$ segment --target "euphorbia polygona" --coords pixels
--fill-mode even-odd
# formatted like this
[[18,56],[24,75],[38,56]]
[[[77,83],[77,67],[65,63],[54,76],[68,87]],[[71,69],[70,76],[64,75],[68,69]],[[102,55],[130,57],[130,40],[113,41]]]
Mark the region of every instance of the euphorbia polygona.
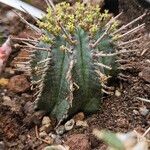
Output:
[[8,58],[12,50],[10,42],[10,38],[8,38],[4,44],[0,47],[0,74],[1,74],[6,64]]
[[[98,5],[94,6],[81,3],[76,3],[72,6],[68,3],[63,2],[58,4],[55,6],[50,3],[51,7],[47,8],[47,14],[44,16],[42,21],[38,21],[38,24],[43,33],[42,39],[33,47],[38,47],[32,51],[30,56],[31,78],[34,90],[35,91],[34,96],[37,108],[43,110],[44,110],[52,116],[57,118],[58,122],[79,111],[82,111],[86,113],[92,113],[99,110],[100,101],[103,92],[107,92],[110,88],[106,86],[108,79],[117,75],[118,71],[117,55],[122,53],[122,51],[118,51],[118,46],[126,43],[121,42],[121,38],[129,34],[137,31],[143,28],[143,24],[136,27],[123,34],[119,34],[124,29],[143,17],[144,15],[141,16],[125,26],[118,29],[118,23],[117,19],[120,15],[120,14],[114,18],[106,10],[104,13],[100,13],[100,9]],[[127,43],[133,43],[131,41]],[[137,41],[138,39],[132,41]]]

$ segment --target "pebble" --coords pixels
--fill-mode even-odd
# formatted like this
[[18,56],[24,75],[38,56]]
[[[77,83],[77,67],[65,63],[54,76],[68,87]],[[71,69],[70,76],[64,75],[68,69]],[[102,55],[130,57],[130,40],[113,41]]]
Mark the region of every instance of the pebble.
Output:
[[70,119],[72,120],[67,121],[64,126],[66,131],[67,131],[71,130],[74,126],[75,122],[74,119]]
[[115,92],[115,96],[120,97],[121,96],[121,92],[117,90]]
[[133,112],[136,116],[137,115],[140,113],[136,110],[133,110]]
[[69,146],[70,149],[68,150],[90,150],[91,149],[90,146],[91,144],[87,135],[83,134],[73,134],[69,136],[68,136],[66,140],[65,144]]
[[81,127],[88,127],[89,126],[87,122],[85,121],[77,121],[76,124],[76,126]]
[[31,113],[29,114],[34,113],[34,106],[33,102],[28,101],[24,106],[23,108],[25,113],[27,113],[25,114]]
[[145,107],[147,106],[142,106],[144,107],[140,107],[139,110],[141,114],[141,115],[146,116],[149,112],[149,110]]
[[52,124],[51,123],[51,121],[49,117],[48,116],[44,116],[42,120],[42,125]]
[[40,132],[46,131],[44,132],[49,133],[53,128],[53,126],[52,126],[50,118],[48,116],[44,116],[42,120],[42,125],[40,129],[39,128]]
[[16,93],[20,93],[24,92],[29,89],[30,85],[30,84],[24,75],[17,75],[10,78],[7,88],[8,86],[8,89]]
[[80,112],[73,117],[73,118],[75,121],[76,123],[78,120],[83,121],[85,118],[85,116],[83,112]]

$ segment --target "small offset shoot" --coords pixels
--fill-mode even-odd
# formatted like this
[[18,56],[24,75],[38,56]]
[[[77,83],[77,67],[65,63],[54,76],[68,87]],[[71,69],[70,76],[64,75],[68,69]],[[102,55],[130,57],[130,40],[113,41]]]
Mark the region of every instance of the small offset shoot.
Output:
[[107,146],[108,144],[107,150],[148,150],[149,148],[149,142],[147,138],[145,136],[147,133],[148,135],[149,129],[142,135],[141,135],[135,131],[130,132],[126,133],[114,133],[110,131],[102,130],[101,131],[97,129],[94,129],[93,132],[94,135],[100,140],[104,141]]

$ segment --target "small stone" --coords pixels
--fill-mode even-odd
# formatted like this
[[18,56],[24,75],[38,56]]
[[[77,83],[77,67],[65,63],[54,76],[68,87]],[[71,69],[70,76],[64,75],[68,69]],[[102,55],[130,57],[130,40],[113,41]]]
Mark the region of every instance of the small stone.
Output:
[[65,144],[69,146],[70,149],[68,150],[90,150],[91,149],[90,146],[91,145],[89,139],[87,135],[83,134],[72,134],[74,135],[69,135],[71,136],[67,137]]
[[75,122],[79,121],[83,121],[85,118],[85,116],[83,112],[81,112],[77,114],[72,118],[76,121]]
[[115,92],[115,96],[120,97],[121,96],[121,92],[117,90]]
[[5,150],[5,145],[3,141],[0,141],[0,150]]
[[44,125],[51,124],[51,121],[49,117],[45,116],[44,116],[42,121],[42,125]]
[[48,134],[44,131],[42,132],[40,132],[39,135],[41,138],[45,138],[47,135]]
[[54,139],[53,139],[49,136],[48,136],[44,139],[46,140],[48,144],[53,144],[54,143]]
[[29,90],[30,84],[31,83],[29,83],[24,75],[15,75],[17,76],[13,76],[9,81],[8,85],[8,89],[16,93],[20,93],[25,92],[28,88]]
[[31,113],[29,114],[34,113],[34,106],[33,102],[28,101],[24,106],[23,108],[25,113],[27,113],[25,114]]
[[86,121],[77,121],[76,124],[76,126],[81,127],[88,127],[88,125]]
[[46,116],[44,116],[42,120],[42,128],[41,126],[40,131],[46,131],[44,132],[49,133],[53,128],[53,126],[52,126],[50,118]]
[[64,126],[66,131],[68,131],[72,129],[75,123],[74,119],[70,119],[72,120],[67,121]]
[[55,130],[58,135],[62,135],[65,131],[65,127],[62,125],[60,126]]
[[136,110],[133,110],[133,112],[136,116],[137,115],[140,113]]
[[143,106],[142,108],[141,106],[139,110],[142,115],[145,116],[149,113],[149,110],[145,107],[147,106]]

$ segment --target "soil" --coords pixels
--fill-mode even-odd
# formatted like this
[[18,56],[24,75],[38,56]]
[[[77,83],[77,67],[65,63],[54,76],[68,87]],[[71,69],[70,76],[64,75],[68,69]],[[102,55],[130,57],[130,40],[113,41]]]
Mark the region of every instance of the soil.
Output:
[[[102,100],[102,104],[99,112],[90,116],[86,116],[86,120],[88,123],[89,127],[85,129],[81,129],[75,128],[68,132],[61,137],[65,139],[70,135],[77,133],[81,133],[85,134],[90,138],[91,146],[91,150],[102,150],[104,145],[103,143],[99,141],[92,135],[92,131],[94,128],[103,129],[108,129],[112,131],[119,132],[127,132],[133,130],[135,130],[140,133],[144,133],[150,126],[150,113],[143,115],[140,112],[140,108],[145,107],[150,111],[150,103],[147,103],[140,100],[136,97],[146,98],[144,99],[150,99],[150,79],[149,75],[150,71],[150,32],[150,18],[149,11],[142,7],[134,0],[133,1],[127,0],[120,0],[120,6],[119,10],[124,12],[121,18],[122,23],[127,23],[136,17],[141,15],[146,11],[148,15],[140,22],[146,24],[146,28],[133,36],[128,37],[126,41],[131,39],[135,36],[138,37],[143,36],[143,39],[139,42],[135,44],[133,42],[132,47],[128,47],[128,49],[138,49],[138,52],[134,53],[128,53],[121,56],[121,58],[127,60],[126,63],[122,63],[121,73],[124,74],[113,81],[115,87],[115,91],[120,93],[119,95],[115,94],[110,96],[105,94]],[[8,89],[4,87],[0,87],[0,95],[1,93],[0,102],[0,141],[4,142],[6,149],[11,150],[40,150],[48,144],[36,138],[35,126],[39,127],[41,124],[41,114],[34,113],[31,106],[31,110],[26,111],[26,104],[28,103],[32,104],[33,101],[32,96],[32,91],[28,90],[21,93],[12,92]],[[2,36],[6,37],[10,34],[14,35],[18,37],[25,37],[33,35],[27,27],[16,17],[15,20],[5,20],[6,14],[11,8],[1,5],[0,6],[0,31]],[[13,76],[24,73],[22,73],[15,71],[15,67],[13,66],[12,62],[9,62],[6,69],[10,69],[16,73],[5,72],[1,77],[10,78]],[[15,102],[15,109],[3,104],[3,96],[11,98],[11,100]],[[12,53],[11,60],[18,55],[18,49],[14,48],[14,52]],[[32,19],[27,17],[27,19],[33,22]],[[24,50],[23,49],[19,50],[19,52]],[[138,25],[139,22],[134,25]],[[28,79],[28,76],[25,77]]]

